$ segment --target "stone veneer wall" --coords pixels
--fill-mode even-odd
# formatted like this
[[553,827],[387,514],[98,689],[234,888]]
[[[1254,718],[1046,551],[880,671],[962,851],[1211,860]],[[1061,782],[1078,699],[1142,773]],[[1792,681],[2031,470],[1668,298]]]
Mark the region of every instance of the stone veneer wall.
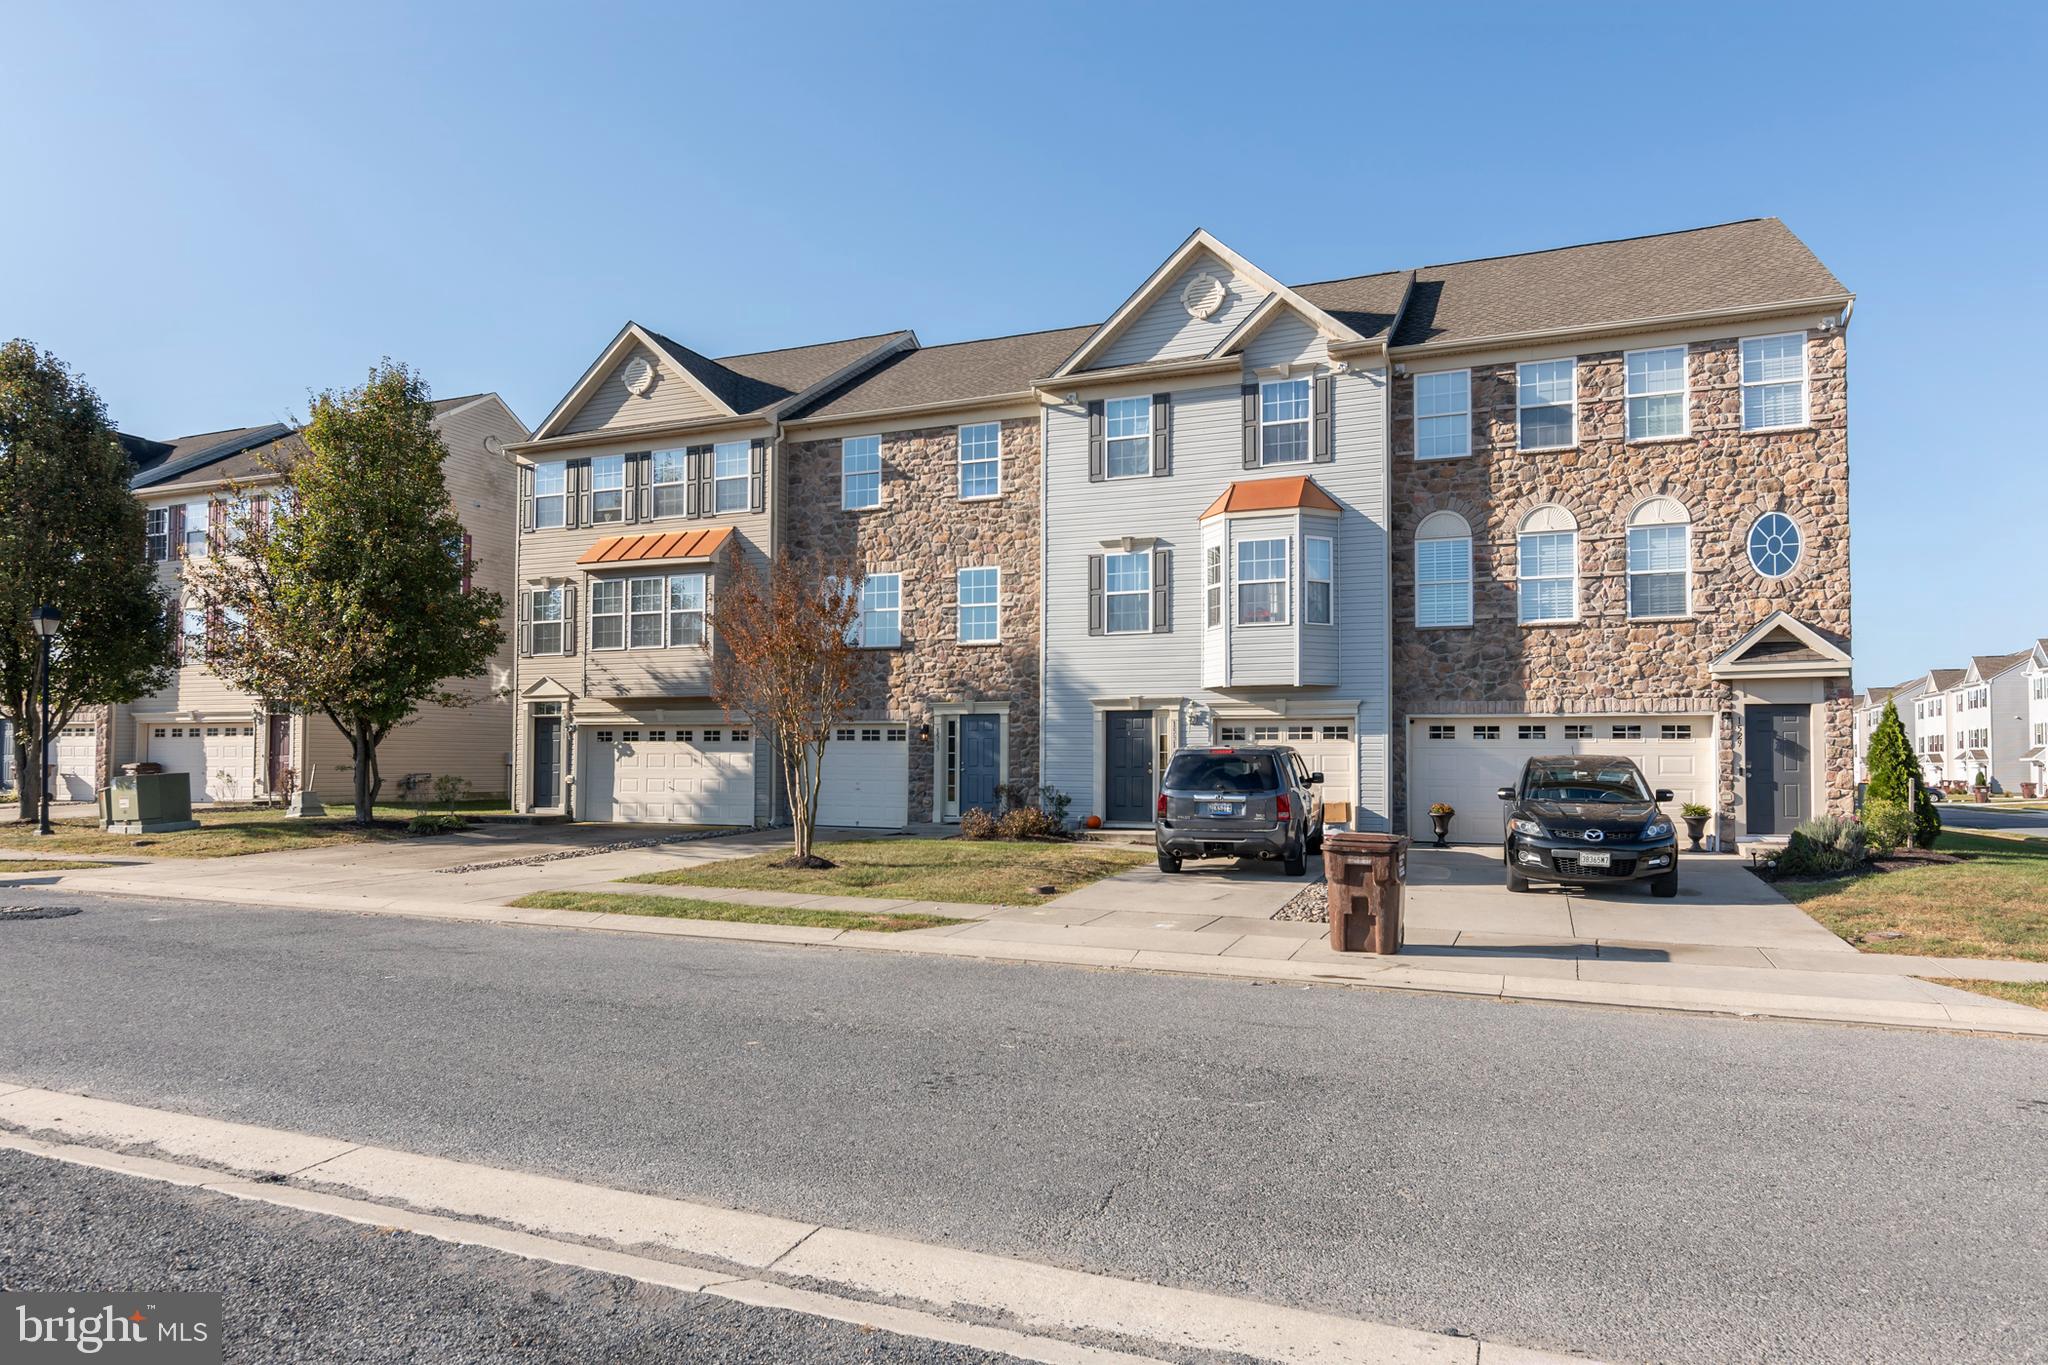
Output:
[[[957,425],[882,434],[883,504],[875,509],[848,512],[840,507],[840,440],[785,443],[788,550],[855,562],[867,573],[902,573],[903,643],[900,649],[872,651],[862,680],[859,719],[902,719],[910,722],[910,819],[928,821],[933,812],[934,746],[943,732],[932,716],[933,702],[1008,701],[1009,781],[1034,786],[1038,783],[1040,583],[1040,424],[1035,417],[1002,421],[1002,498],[963,502],[958,496]],[[956,570],[990,565],[1001,568],[999,645],[962,645],[956,639]],[[920,740],[919,729],[931,725],[932,740]]]
[[[1515,365],[1472,367],[1472,452],[1468,457],[1419,463],[1414,459],[1413,376],[1395,379],[1391,432],[1394,611],[1392,777],[1396,829],[1405,828],[1405,746],[1409,715],[1442,713],[1706,713],[1723,717],[1720,792],[1723,809],[1737,809],[1741,737],[1732,688],[1710,677],[1709,664],[1767,615],[1781,608],[1846,648],[1851,630],[1844,334],[1809,331],[1809,426],[1795,431],[1743,434],[1736,337],[1688,346],[1690,435],[1657,441],[1626,443],[1623,352],[1582,352],[1577,369],[1579,441],[1573,449],[1522,454],[1516,445]],[[1676,497],[1692,514],[1692,619],[1633,623],[1626,616],[1626,528],[1633,509],[1656,494]],[[1568,508],[1580,527],[1581,621],[1571,625],[1523,626],[1518,621],[1515,575],[1517,530],[1527,512],[1549,502]],[[1423,518],[1440,509],[1461,513],[1473,530],[1474,622],[1470,628],[1420,629],[1415,625],[1414,532]],[[1853,793],[1853,694],[1846,678],[1828,682],[1828,703],[1815,714],[1815,740],[1825,745],[1827,805],[1846,811]],[[1765,580],[1748,565],[1745,538],[1754,518],[1773,509],[1791,514],[1805,535],[1801,562],[1784,580]]]

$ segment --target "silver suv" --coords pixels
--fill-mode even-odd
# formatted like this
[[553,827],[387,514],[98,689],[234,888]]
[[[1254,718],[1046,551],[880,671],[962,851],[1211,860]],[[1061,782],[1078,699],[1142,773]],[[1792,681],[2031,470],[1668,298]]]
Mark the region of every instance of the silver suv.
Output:
[[1158,864],[1163,872],[1179,873],[1183,860],[1216,857],[1282,859],[1286,876],[1306,875],[1308,853],[1321,853],[1324,819],[1320,772],[1311,772],[1295,750],[1274,746],[1228,746],[1178,750],[1167,768],[1156,810],[1155,836]]

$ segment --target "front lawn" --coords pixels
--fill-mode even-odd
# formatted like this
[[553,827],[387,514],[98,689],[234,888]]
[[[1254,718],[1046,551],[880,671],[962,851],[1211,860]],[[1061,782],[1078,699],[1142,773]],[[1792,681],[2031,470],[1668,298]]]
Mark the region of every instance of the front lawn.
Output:
[[1052,898],[1031,888],[1050,884],[1056,896],[1153,860],[1141,852],[1098,844],[892,838],[819,843],[813,851],[839,866],[817,871],[776,866],[789,855],[784,851],[623,879],[632,882],[983,904],[1036,905]]
[[1828,929],[1867,952],[2048,961],[2048,842],[1944,831],[1936,849],[1961,856],[1961,862],[1817,881],[1778,881],[1772,886]]
[[147,857],[212,858],[294,849],[327,844],[369,842],[403,837],[402,820],[414,813],[409,809],[378,810],[380,823],[366,828],[353,825],[345,815],[287,820],[276,810],[201,811],[199,829],[157,834],[129,835],[101,833],[95,820],[65,820],[54,822],[51,836],[36,835],[33,824],[19,823],[0,826],[0,848],[35,853],[129,854]]
[[103,862],[74,860],[25,858],[0,859],[0,879],[41,873],[102,868],[111,865]]
[[2048,982],[2016,982],[1970,979],[1940,978],[1927,978],[1935,983],[2042,1009],[2048,1011]]
[[510,903],[516,907],[811,927],[896,932],[955,924],[962,920],[934,915],[881,912],[853,912],[761,906],[664,896],[571,892],[534,893]]

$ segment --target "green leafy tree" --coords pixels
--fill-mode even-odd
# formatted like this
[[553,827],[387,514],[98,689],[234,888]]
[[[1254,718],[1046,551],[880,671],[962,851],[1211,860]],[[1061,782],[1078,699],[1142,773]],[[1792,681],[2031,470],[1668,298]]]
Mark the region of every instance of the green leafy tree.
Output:
[[132,701],[166,684],[172,665],[169,601],[145,555],[143,510],[129,489],[130,466],[96,393],[55,357],[24,340],[0,343],[0,712],[13,728],[20,815],[32,814],[43,739],[36,682],[39,642],[27,620],[32,607],[46,602],[60,609],[64,623],[52,651],[50,682],[53,731],[68,723],[85,707]]
[[434,427],[428,387],[413,371],[386,360],[356,390],[322,392],[296,439],[273,447],[262,458],[282,484],[265,511],[256,503],[234,517],[230,551],[191,563],[189,572],[211,622],[208,667],[232,684],[260,697],[324,714],[348,740],[354,764],[354,814],[367,824],[382,784],[377,747],[423,706],[469,704],[447,684],[483,675],[504,641],[502,597],[463,586],[472,569],[443,474],[446,447]]
[[1892,803],[1912,809],[1914,845],[1923,848],[1932,848],[1942,829],[1938,808],[1928,793],[1922,769],[1893,703],[1888,701],[1877,726],[1873,730],[1866,754],[1867,782],[1865,804]]

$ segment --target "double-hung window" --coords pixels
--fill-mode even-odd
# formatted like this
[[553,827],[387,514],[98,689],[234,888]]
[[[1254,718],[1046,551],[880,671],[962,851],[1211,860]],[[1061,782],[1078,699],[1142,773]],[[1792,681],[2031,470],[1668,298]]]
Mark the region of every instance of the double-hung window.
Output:
[[211,500],[195,500],[185,504],[182,553],[185,558],[204,557],[208,552],[212,528],[213,506]]
[[1287,588],[1288,570],[1288,540],[1280,538],[1238,541],[1236,546],[1238,625],[1285,624],[1288,620]]
[[1471,421],[1470,416],[1470,370],[1461,370],[1416,375],[1414,385],[1416,459],[1423,460],[1462,457],[1470,454]]
[[1792,333],[1763,337],[1743,338],[1741,342],[1741,377],[1743,430],[1764,430],[1804,426],[1807,420],[1805,335]]
[[1151,630],[1152,556],[1149,551],[1109,554],[1104,557],[1105,629],[1107,633],[1145,632]]
[[1683,617],[1689,613],[1689,526],[1680,524],[1632,526],[1627,532],[1628,614],[1633,618]]
[[539,529],[560,528],[566,524],[567,464],[561,460],[534,465],[533,473],[533,525]]
[[1304,588],[1303,619],[1305,625],[1330,625],[1333,621],[1333,541],[1330,537],[1308,536],[1303,541]]
[[964,643],[995,643],[1000,639],[999,607],[1000,569],[995,567],[960,568],[957,575],[958,617],[958,639]]
[[875,508],[881,506],[881,461],[879,436],[864,436],[843,439],[841,448],[842,508],[846,510],[859,510]]
[[861,647],[874,648],[898,647],[901,642],[901,576],[893,573],[868,575],[862,581],[859,594],[857,629],[857,642]]
[[1683,436],[1687,429],[1687,400],[1686,347],[1680,346],[1626,353],[1627,439],[1638,440]]
[[625,516],[625,458],[622,454],[594,457],[589,466],[591,486],[591,520],[593,524],[617,523],[623,521]]
[[162,507],[147,509],[145,523],[146,557],[153,562],[160,562],[170,558],[169,531],[169,509]]
[[1308,461],[1310,455],[1311,381],[1307,378],[1263,382],[1260,387],[1260,458],[1262,465]]
[[197,662],[205,660],[208,640],[207,614],[203,607],[188,604],[182,612],[183,659],[188,662]]
[[628,645],[633,649],[662,648],[664,641],[665,583],[661,577],[631,578],[628,585]]
[[750,507],[751,447],[747,441],[717,443],[713,448],[714,471],[714,512],[721,513],[746,510]]
[[653,451],[650,466],[650,480],[652,513],[656,518],[682,516],[687,514],[689,464],[687,451],[683,449]]
[[1001,424],[996,422],[964,425],[959,430],[959,497],[964,500],[991,499],[999,496],[1001,491]]
[[1518,446],[1520,450],[1539,450],[1569,447],[1575,443],[1575,359],[1523,363],[1517,366]]
[[625,581],[620,579],[595,579],[589,584],[590,618],[590,648],[594,650],[617,650],[625,648]]
[[564,646],[563,589],[559,586],[531,590],[529,600],[529,652],[536,654],[561,654]]
[[1576,525],[1562,509],[1553,506],[1535,509],[1524,521],[1518,540],[1519,620],[1526,624],[1569,622],[1578,616],[1577,544]]
[[1104,476],[1110,479],[1143,476],[1149,476],[1151,468],[1151,398],[1147,396],[1109,399],[1104,408],[1106,446]]
[[669,575],[667,584],[668,645],[673,648],[703,646],[706,638],[707,584],[704,573]]
[[1424,519],[1418,528],[1415,553],[1416,593],[1416,625],[1423,628],[1464,627],[1473,623],[1472,539],[1468,523],[1455,512],[1437,512]]
[[1219,628],[1223,623],[1223,604],[1224,596],[1223,573],[1223,552],[1221,546],[1210,546],[1205,553],[1205,590],[1206,626]]

